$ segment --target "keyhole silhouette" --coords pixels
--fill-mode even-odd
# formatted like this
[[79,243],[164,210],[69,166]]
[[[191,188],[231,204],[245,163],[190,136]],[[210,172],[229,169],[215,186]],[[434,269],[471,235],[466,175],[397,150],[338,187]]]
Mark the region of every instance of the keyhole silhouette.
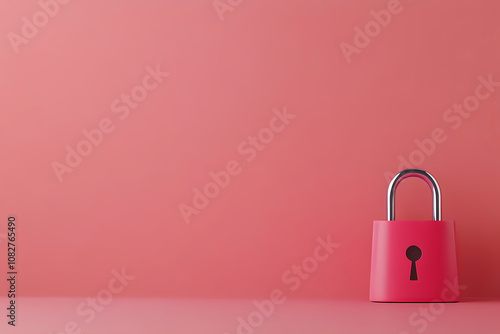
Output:
[[422,252],[420,248],[414,245],[411,246],[406,249],[406,257],[411,261],[412,261],[411,269],[410,280],[418,280],[416,265],[416,261],[420,259],[422,255]]

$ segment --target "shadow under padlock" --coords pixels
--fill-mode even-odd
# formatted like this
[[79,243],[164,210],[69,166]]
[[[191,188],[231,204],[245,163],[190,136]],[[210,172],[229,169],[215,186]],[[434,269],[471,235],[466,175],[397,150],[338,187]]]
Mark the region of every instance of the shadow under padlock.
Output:
[[[458,301],[458,296],[450,292],[449,284],[457,282],[457,264],[455,242],[455,221],[441,221],[441,194],[439,186],[433,176],[424,170],[416,169],[406,169],[397,174],[390,183],[387,195],[387,205],[388,217],[386,221],[373,221],[372,254],[370,284],[370,300],[376,302],[453,302]],[[433,198],[433,221],[395,221],[395,194],[398,184],[403,180],[410,177],[417,177],[425,180],[432,190]]]

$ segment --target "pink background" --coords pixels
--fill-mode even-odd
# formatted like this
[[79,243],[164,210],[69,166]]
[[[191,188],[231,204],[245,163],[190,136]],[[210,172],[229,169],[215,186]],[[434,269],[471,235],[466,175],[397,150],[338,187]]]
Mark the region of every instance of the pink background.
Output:
[[[341,42],[353,44],[355,29],[374,19],[369,13],[387,8],[388,1],[244,1],[219,17],[211,1],[70,1],[16,53],[7,36],[10,32],[21,33],[23,15],[30,18],[41,8],[36,0],[4,1],[0,4],[0,141],[2,155],[0,196],[2,225],[11,213],[18,218],[20,289],[22,296],[92,296],[109,281],[111,270],[124,268],[137,277],[121,294],[125,297],[268,297],[271,290],[284,287],[281,274],[313,253],[317,237],[331,236],[341,246],[291,297],[368,299],[372,221],[385,218],[386,175],[397,172],[400,156],[431,172],[440,181],[443,197],[443,219],[456,221],[460,281],[467,286],[463,298],[500,298],[500,253],[496,251],[500,234],[498,199],[500,158],[497,150],[500,137],[500,86],[456,129],[443,117],[449,108],[474,94],[480,76],[500,82],[500,1],[401,1],[402,11],[348,63],[339,46]],[[192,205],[193,191],[211,181],[209,173],[222,170],[230,160],[237,160],[242,171],[187,225],[178,208],[181,203]],[[408,179],[398,189],[397,219],[430,219],[432,198],[424,181]],[[64,163],[67,145],[74,149],[84,138],[81,131],[94,129],[107,117],[115,127],[60,183],[52,167],[54,161]],[[123,120],[111,108],[113,101],[143,82],[147,67],[157,67],[170,74]],[[297,115],[250,163],[237,151],[240,144],[270,124],[273,108]],[[441,128],[446,137],[424,156],[415,142],[429,138],[435,128]]]

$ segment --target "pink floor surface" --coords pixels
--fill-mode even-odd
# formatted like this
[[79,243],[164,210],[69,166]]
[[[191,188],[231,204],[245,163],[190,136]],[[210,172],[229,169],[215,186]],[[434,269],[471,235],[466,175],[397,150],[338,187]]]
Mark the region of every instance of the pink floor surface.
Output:
[[[268,317],[258,312],[253,300],[245,299],[226,300],[174,299],[134,299],[118,298],[113,300],[92,319],[91,313],[86,309],[82,309],[86,315],[77,315],[77,308],[85,302],[85,298],[20,298],[18,302],[17,324],[15,328],[6,325],[5,315],[2,316],[1,333],[45,334],[82,333],[102,334],[119,333],[238,334],[263,334],[278,333],[317,334],[344,333],[403,334],[424,333],[429,334],[440,333],[490,333],[498,334],[500,330],[500,301],[473,300],[447,304],[427,304],[423,303],[393,304],[372,303],[362,300],[287,300],[282,304],[267,309]],[[6,299],[0,299],[2,307],[6,304]],[[240,325],[243,318],[246,325]]]

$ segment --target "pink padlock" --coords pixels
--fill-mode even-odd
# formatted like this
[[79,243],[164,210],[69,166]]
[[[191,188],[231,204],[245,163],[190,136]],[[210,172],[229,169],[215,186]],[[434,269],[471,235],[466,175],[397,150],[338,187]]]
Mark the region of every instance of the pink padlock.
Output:
[[[387,196],[387,208],[388,214],[387,221],[377,220],[373,222],[373,233],[370,284],[370,300],[376,302],[458,302],[458,295],[455,289],[449,288],[458,286],[457,264],[455,238],[455,221],[441,221],[441,195],[438,183],[430,173],[419,169],[408,169],[400,172],[394,177],[389,186]],[[433,221],[395,221],[395,194],[398,184],[407,177],[417,177],[426,181],[432,190],[433,198]]]

